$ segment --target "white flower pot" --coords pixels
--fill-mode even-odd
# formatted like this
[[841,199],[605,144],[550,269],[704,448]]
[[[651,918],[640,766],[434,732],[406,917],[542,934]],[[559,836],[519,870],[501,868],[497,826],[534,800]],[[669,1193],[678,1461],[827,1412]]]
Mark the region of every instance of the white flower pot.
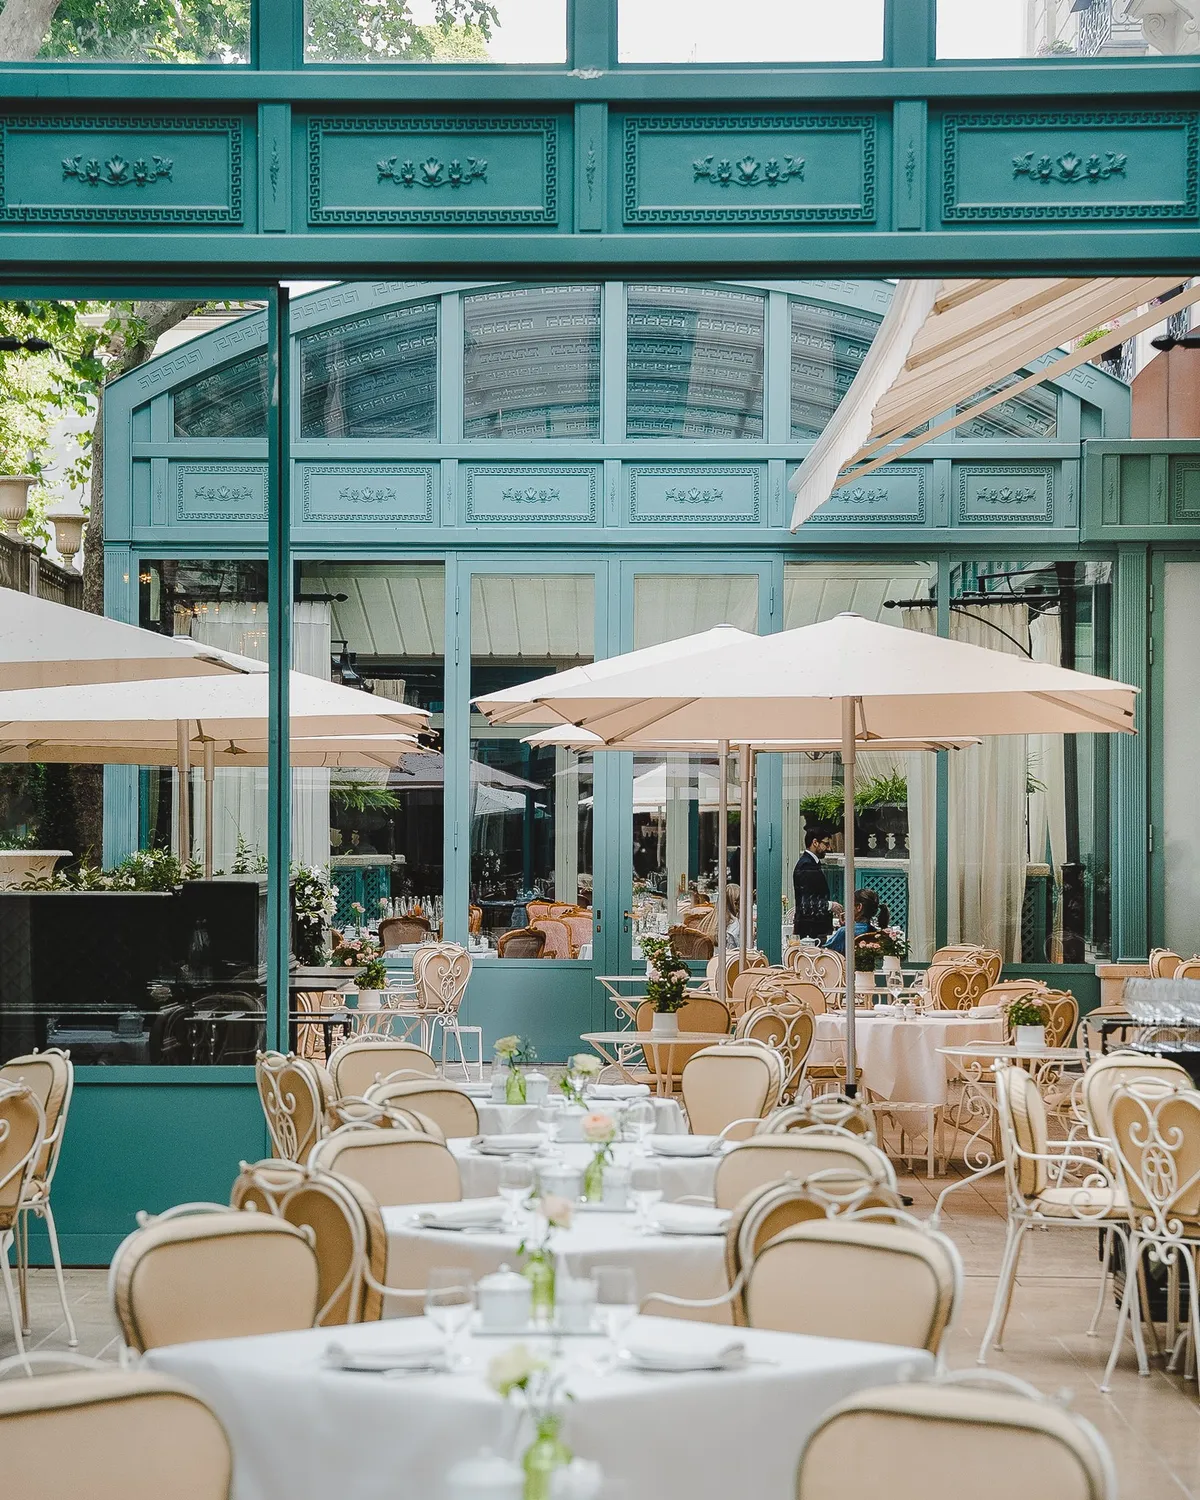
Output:
[[659,1035],[677,1035],[679,1030],[678,1016],[676,1012],[654,1012],[651,1027],[652,1034]]
[[885,974],[896,973],[901,973],[901,959],[896,955],[888,955],[883,957],[882,962],[882,969]]
[[371,990],[358,989],[358,1011],[378,1011],[381,1007],[382,991],[377,989]]
[[1015,1046],[1036,1049],[1043,1049],[1046,1045],[1045,1025],[1015,1026]]
[[19,524],[29,512],[29,491],[37,481],[34,475],[0,475],[0,519],[4,524],[6,534],[14,538],[19,537]]
[[876,990],[874,971],[863,972],[855,971],[855,991],[858,996],[874,997]]

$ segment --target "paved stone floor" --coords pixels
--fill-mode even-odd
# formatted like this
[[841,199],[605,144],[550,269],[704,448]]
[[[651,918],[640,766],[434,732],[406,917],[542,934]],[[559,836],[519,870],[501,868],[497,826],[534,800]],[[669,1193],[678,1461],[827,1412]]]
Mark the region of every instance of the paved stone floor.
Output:
[[[1165,1373],[1158,1359],[1149,1378],[1138,1377],[1131,1347],[1124,1352],[1110,1395],[1099,1391],[1116,1313],[1107,1312],[1098,1339],[1085,1336],[1096,1292],[1096,1238],[1088,1231],[1060,1231],[1029,1235],[1003,1353],[992,1356],[993,1367],[1014,1373],[1048,1392],[1071,1389],[1076,1408],[1097,1425],[1111,1446],[1120,1475],[1122,1500],[1169,1500],[1182,1495],[1200,1499],[1200,1402],[1195,1385]],[[999,1185],[994,1180],[950,1195],[944,1224],[962,1252],[966,1273],[965,1300],[949,1339],[950,1367],[973,1366],[990,1306],[1003,1238],[1003,1206]],[[106,1300],[106,1273],[102,1270],[72,1270],[68,1276],[70,1297],[78,1327],[81,1352],[115,1358],[116,1334]],[[32,1277],[34,1347],[53,1349],[66,1347],[52,1273],[37,1270]],[[946,1179],[930,1184],[920,1177],[905,1179],[904,1188],[915,1197],[915,1212],[926,1214]],[[0,1308],[0,1356],[14,1350],[6,1318]]]

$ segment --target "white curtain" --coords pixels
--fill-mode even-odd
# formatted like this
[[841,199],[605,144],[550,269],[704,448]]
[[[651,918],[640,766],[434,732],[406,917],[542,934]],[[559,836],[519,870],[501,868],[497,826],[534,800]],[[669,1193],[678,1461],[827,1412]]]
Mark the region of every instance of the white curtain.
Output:
[[[1064,738],[1060,735],[1037,735],[1027,737],[1031,792],[1028,799],[1029,859],[1031,863],[1043,863],[1049,858],[1056,895],[1048,961],[1062,963],[1062,876],[1067,847]],[[1029,627],[1033,660],[1061,665],[1061,618],[1058,612],[1046,612],[1034,616]]]
[[[936,842],[936,757],[932,753],[923,752],[905,755],[908,791],[909,859],[907,939],[911,958],[926,962],[936,949],[935,906]],[[904,628],[931,635],[937,634],[937,611],[932,608],[914,608],[903,610]]]
[[[239,835],[255,853],[265,852],[267,841],[267,772],[264,768],[241,769],[218,767],[214,787],[214,868],[229,870],[234,860]],[[176,634],[186,633],[198,641],[262,661],[268,658],[267,611],[262,604],[233,603],[208,606],[202,614],[176,619]],[[327,864],[330,854],[329,771],[299,767],[292,771],[291,855],[295,862]],[[323,602],[298,602],[293,605],[292,670],[328,680],[331,676],[331,628],[329,606]],[[194,855],[203,857],[203,784],[196,774],[193,787]],[[190,623],[190,630],[180,631],[180,623]]]

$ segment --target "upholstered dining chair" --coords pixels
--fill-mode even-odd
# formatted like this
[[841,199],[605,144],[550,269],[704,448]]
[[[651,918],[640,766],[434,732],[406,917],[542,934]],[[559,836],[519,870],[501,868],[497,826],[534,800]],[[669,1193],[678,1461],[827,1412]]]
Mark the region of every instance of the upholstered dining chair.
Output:
[[497,941],[497,956],[502,959],[541,958],[546,945],[546,934],[533,926],[509,931],[501,935]]
[[530,926],[544,935],[545,943],[541,957],[549,959],[571,959],[574,954],[570,930],[561,919],[549,916],[530,920]]
[[1080,1098],[1090,1141],[1111,1147],[1112,1125],[1110,1115],[1111,1098],[1117,1087],[1144,1079],[1165,1083],[1176,1088],[1186,1089],[1192,1087],[1191,1077],[1179,1062],[1154,1054],[1122,1050],[1101,1055],[1089,1064],[1081,1079]]
[[703,1049],[693,1054],[681,1071],[681,1091],[683,1104],[692,1134],[720,1135],[736,1124],[744,1135],[752,1134],[755,1123],[771,1112],[780,1096],[786,1073],[782,1055],[770,1044],[750,1041],[742,1044],[732,1043]]
[[290,1053],[265,1052],[256,1055],[255,1073],[257,1088],[275,1155],[285,1160],[304,1161],[314,1146],[329,1128],[329,1111],[336,1094],[331,1078],[320,1065]]
[[478,1110],[472,1099],[454,1084],[436,1079],[423,1080],[386,1081],[371,1085],[364,1097],[368,1102],[405,1110],[413,1110],[436,1123],[446,1139],[475,1137],[479,1132]]
[[235,1337],[313,1327],[319,1308],[320,1270],[311,1232],[266,1214],[226,1210],[219,1205],[186,1205],[155,1218],[140,1216],[143,1224],[123,1241],[112,1259],[109,1276],[109,1297],[127,1346],[138,1353],[166,1344]]
[[978,944],[955,944],[941,947],[935,951],[930,960],[930,966],[956,967],[983,970],[989,987],[999,982],[1003,961],[1000,951]]
[[1195,955],[1181,961],[1176,968],[1172,978],[1182,980],[1200,980],[1200,955]]
[[308,1164],[319,1170],[337,1173],[360,1182],[381,1206],[458,1201],[462,1198],[461,1181],[457,1161],[445,1144],[429,1135],[397,1130],[380,1130],[367,1125],[351,1124],[332,1132],[315,1149]]
[[25,1320],[19,1311],[8,1254],[21,1225],[23,1206],[27,1201],[43,1152],[46,1135],[45,1114],[38,1094],[28,1083],[0,1080],[0,1270],[18,1352],[24,1354],[23,1331]]
[[431,1054],[416,1044],[381,1035],[373,1038],[356,1037],[336,1047],[329,1060],[329,1073],[336,1097],[361,1096],[376,1082],[397,1075],[436,1078],[438,1068]]
[[789,1178],[801,1183],[818,1173],[837,1171],[895,1190],[895,1171],[885,1155],[864,1139],[839,1130],[811,1129],[778,1134],[756,1135],[731,1147],[719,1161],[715,1176],[713,1200],[716,1208],[733,1209],[748,1194],[769,1183]]
[[[701,994],[692,994],[676,1012],[679,1030],[683,1032],[708,1033],[714,1036],[729,1035],[731,1023],[728,1007],[716,998]],[[655,1088],[662,1089],[665,1083],[671,1093],[678,1092],[682,1070],[691,1057],[702,1049],[703,1043],[674,1045],[668,1050],[654,1047],[645,1053],[647,1072],[645,1076]],[[648,1033],[652,1029],[654,1010],[652,1002],[642,1001],[635,1012],[635,1030]],[[667,1067],[670,1071],[669,1080],[666,1076]]]
[[690,926],[680,925],[669,928],[668,935],[676,954],[683,960],[700,960],[706,962],[714,957],[717,945],[712,937]]
[[42,1149],[26,1184],[14,1227],[18,1260],[18,1273],[23,1332],[30,1334],[27,1287],[29,1232],[29,1217],[34,1215],[45,1223],[69,1345],[75,1348],[77,1337],[67,1298],[56,1225],[51,1205],[51,1189],[62,1148],[73,1091],[74,1071],[68,1052],[54,1047],[10,1060],[0,1067],[0,1082],[28,1085],[38,1095],[44,1114],[44,1135]]
[[801,1102],[777,1110],[763,1120],[757,1128],[756,1134],[783,1134],[794,1131],[821,1129],[848,1133],[862,1138],[872,1145],[876,1145],[876,1123],[874,1111],[864,1098],[829,1093],[810,1096]]
[[734,1037],[753,1041],[776,1050],[782,1055],[785,1065],[783,1082],[776,1103],[793,1101],[803,1088],[808,1057],[815,1037],[815,1017],[810,1007],[803,1002],[780,1001],[757,1005],[744,1013],[735,1026]]
[[270,1158],[253,1164],[243,1163],[231,1193],[230,1207],[236,1210],[255,1209],[312,1232],[319,1270],[318,1310],[313,1323],[324,1326],[377,1320],[382,1314],[383,1301],[381,1287],[387,1272],[387,1236],[379,1206],[362,1184],[354,1179]]
[[844,957],[839,954],[826,949],[805,944],[793,944],[785,954],[785,966],[792,970],[799,978],[816,984],[827,997],[844,994],[845,980]]
[[442,1033],[442,1068],[446,1067],[447,1038],[453,1034],[465,1078],[471,1078],[463,1041],[464,1034],[475,1039],[477,1078],[482,1081],[483,1057],[483,1032],[480,1026],[463,1025],[460,1020],[460,1011],[472,971],[472,959],[467,949],[456,943],[439,943],[420,950],[414,956],[413,970],[418,1005],[430,1028],[430,1047],[431,1053],[437,1029]]
[[1148,960],[1148,965],[1151,978],[1174,978],[1180,965],[1184,961],[1181,955],[1171,950],[1162,948],[1151,949]]
[[541,899],[532,899],[524,903],[527,923],[531,924],[539,920],[550,917],[555,904],[552,900]]
[[889,1500],[958,1500],[968,1489],[972,1500],[1087,1500],[1117,1500],[1118,1488],[1112,1459],[1099,1433],[1089,1422],[1027,1385],[1007,1377],[993,1376],[986,1385],[969,1383],[972,1378],[957,1372],[934,1379],[859,1391],[827,1411],[808,1440],[800,1459],[795,1500],[857,1500],[864,1496],[886,1495]]
[[925,974],[925,990],[932,1008],[943,1010],[967,1010],[981,1003],[990,986],[987,972],[981,967],[961,962],[951,963],[931,963]]
[[385,952],[424,942],[431,934],[431,923],[423,916],[405,915],[386,918],[379,923],[378,934],[380,946]]
[[27,1499],[76,1496],[104,1500],[228,1500],[233,1473],[229,1441],[217,1416],[188,1388],[149,1370],[122,1370],[112,1367],[0,1382],[0,1445],[6,1494]]
[[571,943],[573,956],[578,956],[584,946],[592,943],[594,938],[594,925],[592,912],[586,909],[573,908],[562,913],[557,919],[567,928]]

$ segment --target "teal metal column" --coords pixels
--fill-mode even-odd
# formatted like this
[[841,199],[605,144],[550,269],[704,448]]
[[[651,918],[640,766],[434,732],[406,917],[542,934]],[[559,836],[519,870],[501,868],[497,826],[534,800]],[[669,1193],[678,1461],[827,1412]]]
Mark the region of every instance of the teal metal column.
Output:
[[617,64],[617,0],[568,0],[568,64],[573,69],[595,69],[605,73]]
[[1112,670],[1114,678],[1142,689],[1136,708],[1137,736],[1115,735],[1112,759],[1112,845],[1111,849],[1112,951],[1114,960],[1144,958],[1148,951],[1149,826],[1147,784],[1148,685],[1149,553],[1144,546],[1124,546],[1118,550],[1115,587]]
[[471,655],[470,618],[470,577],[456,553],[448,553],[445,562],[444,707],[442,741],[444,775],[443,788],[444,846],[444,929],[447,940],[466,943],[468,935],[468,894],[470,875],[471,820],[470,813],[470,677]]
[[290,450],[289,303],[287,288],[276,287],[268,303],[268,356],[270,375],[270,403],[268,415],[268,602],[269,667],[268,786],[268,907],[267,1046],[286,1050],[290,938],[290,827],[289,674],[291,659],[292,590],[289,461]]
[[[948,872],[949,819],[949,753],[941,750],[937,753],[936,780],[936,831],[935,896],[934,925],[936,946],[941,947],[947,944],[949,883]],[[937,600],[937,632],[939,636],[950,637],[950,593],[952,572],[950,558],[944,555],[938,561]]]
[[890,67],[911,68],[923,68],[932,64],[936,57],[936,0],[885,0],[884,37],[884,60]]

